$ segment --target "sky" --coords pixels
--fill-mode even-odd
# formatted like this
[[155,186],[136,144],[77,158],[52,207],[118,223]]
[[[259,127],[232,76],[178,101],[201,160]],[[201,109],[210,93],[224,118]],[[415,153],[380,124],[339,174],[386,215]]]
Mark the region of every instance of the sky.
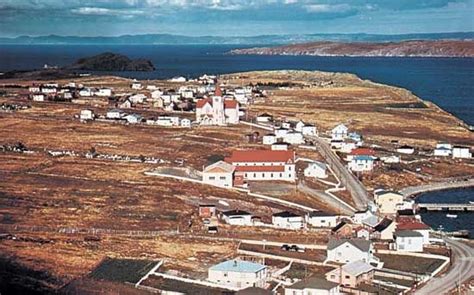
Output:
[[474,0],[94,0],[0,0],[0,37],[11,37],[27,35],[33,36],[53,34],[71,36],[115,36],[129,34],[165,33],[195,36],[209,35],[228,36],[249,36],[267,34],[352,33],[366,33],[391,34],[474,31]]

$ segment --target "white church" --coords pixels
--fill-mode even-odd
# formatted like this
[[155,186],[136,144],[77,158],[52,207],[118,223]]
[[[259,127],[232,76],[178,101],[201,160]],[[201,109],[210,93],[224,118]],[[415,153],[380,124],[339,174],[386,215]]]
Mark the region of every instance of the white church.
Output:
[[221,89],[217,87],[215,93],[215,95],[210,98],[201,99],[197,101],[196,108],[196,120],[199,124],[204,125],[219,125],[221,126],[229,124],[239,124],[239,103],[235,100],[224,99],[222,95]]

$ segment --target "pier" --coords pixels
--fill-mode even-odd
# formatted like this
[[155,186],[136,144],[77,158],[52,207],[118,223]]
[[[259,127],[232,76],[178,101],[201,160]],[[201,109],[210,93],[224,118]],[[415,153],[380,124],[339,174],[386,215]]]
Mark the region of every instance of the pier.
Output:
[[418,203],[417,206],[418,211],[459,211],[470,212],[474,211],[474,204],[468,203],[460,203],[462,204],[456,203]]

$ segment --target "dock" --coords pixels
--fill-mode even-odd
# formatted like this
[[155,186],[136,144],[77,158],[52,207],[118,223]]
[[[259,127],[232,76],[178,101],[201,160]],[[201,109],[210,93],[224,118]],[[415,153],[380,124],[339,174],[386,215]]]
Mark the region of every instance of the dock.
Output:
[[418,211],[426,212],[427,211],[455,211],[470,212],[474,211],[474,204],[468,203],[418,203],[417,206]]

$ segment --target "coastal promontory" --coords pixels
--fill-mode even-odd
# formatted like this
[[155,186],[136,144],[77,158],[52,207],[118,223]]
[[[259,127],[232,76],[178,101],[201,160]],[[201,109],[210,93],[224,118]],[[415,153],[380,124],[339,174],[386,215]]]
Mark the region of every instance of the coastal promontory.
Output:
[[71,70],[103,71],[152,71],[156,69],[153,64],[150,60],[142,59],[135,59],[133,60],[128,57],[124,55],[108,52],[92,56],[78,59],[75,63],[65,68]]

